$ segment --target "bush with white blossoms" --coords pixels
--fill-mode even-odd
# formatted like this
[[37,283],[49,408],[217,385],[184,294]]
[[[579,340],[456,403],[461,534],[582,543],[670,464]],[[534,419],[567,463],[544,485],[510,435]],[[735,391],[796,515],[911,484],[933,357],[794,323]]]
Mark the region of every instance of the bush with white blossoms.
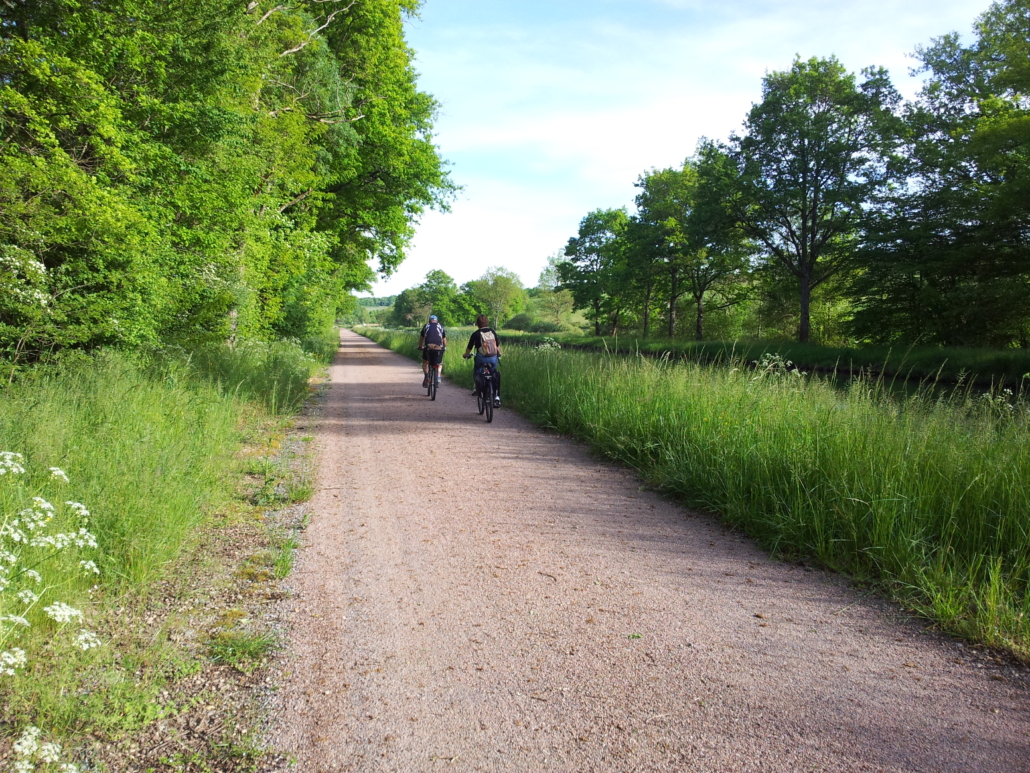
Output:
[[[80,624],[85,616],[82,611],[52,596],[55,588],[66,583],[68,570],[92,577],[100,573],[96,561],[78,554],[97,548],[97,540],[88,527],[90,513],[83,504],[71,500],[57,506],[41,496],[26,497],[22,484],[26,471],[22,454],[0,450],[0,552],[0,678],[15,678],[29,665],[26,650],[12,645],[32,627],[32,619],[43,619],[34,610],[38,607],[44,617],[57,625],[59,633],[73,623]],[[61,761],[62,754],[60,745],[43,741],[41,729],[29,726],[13,745],[14,761],[13,770],[19,773],[34,771],[53,771],[71,773],[80,770],[75,764]],[[102,642],[93,632],[80,627],[70,640],[82,652],[101,646]],[[50,484],[59,486],[70,483],[67,474],[58,467],[49,467]],[[74,528],[55,529],[54,523],[74,523]],[[72,560],[63,560],[63,554],[73,552]],[[24,504],[11,508],[10,503],[19,501]]]

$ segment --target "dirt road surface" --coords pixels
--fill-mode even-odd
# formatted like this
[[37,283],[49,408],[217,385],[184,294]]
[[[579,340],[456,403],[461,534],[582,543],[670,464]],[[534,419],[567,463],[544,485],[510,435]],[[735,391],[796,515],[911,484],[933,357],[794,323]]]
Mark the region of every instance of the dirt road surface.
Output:
[[1030,771],[1030,688],[1025,671],[924,629],[891,606],[854,590],[840,577],[770,560],[750,541],[643,488],[633,474],[593,458],[580,444],[538,430],[505,409],[487,426],[466,391],[445,383],[435,404],[425,397],[418,365],[346,331],[317,433],[322,455],[314,513],[293,580],[297,595],[290,603],[290,641],[272,740],[304,773],[348,771],[973,771]]

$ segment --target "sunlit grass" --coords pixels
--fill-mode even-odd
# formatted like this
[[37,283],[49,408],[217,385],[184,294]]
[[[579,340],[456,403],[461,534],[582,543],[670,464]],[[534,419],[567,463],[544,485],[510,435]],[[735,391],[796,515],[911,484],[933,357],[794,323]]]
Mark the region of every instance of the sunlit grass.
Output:
[[[506,405],[555,430],[586,439],[601,452],[638,469],[645,478],[696,507],[714,511],[781,556],[813,558],[830,567],[873,582],[952,632],[1030,656],[1030,406],[1010,395],[960,395],[938,400],[926,393],[894,398],[876,381],[855,381],[844,391],[817,377],[799,376],[776,360],[757,370],[646,358],[509,347],[502,361]],[[402,334],[371,330],[367,334],[400,352],[411,353],[413,341]],[[464,381],[470,368],[453,345],[445,361],[445,373]]]

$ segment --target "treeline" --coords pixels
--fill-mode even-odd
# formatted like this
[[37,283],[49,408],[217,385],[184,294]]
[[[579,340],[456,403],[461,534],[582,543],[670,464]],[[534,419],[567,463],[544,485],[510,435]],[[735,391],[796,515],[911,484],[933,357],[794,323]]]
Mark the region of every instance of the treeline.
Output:
[[[501,267],[486,269],[481,277],[458,286],[453,278],[441,270],[430,271],[421,285],[405,290],[395,297],[392,307],[379,315],[377,321],[398,327],[416,327],[424,323],[430,314],[435,314],[444,325],[472,325],[478,314],[484,313],[498,326],[524,310],[530,298],[517,273]],[[358,318],[358,323],[372,320]]]
[[799,341],[917,342],[940,345],[1030,347],[1030,0],[1004,0],[993,5],[976,23],[974,43],[967,47],[952,33],[915,52],[927,82],[915,102],[904,102],[882,68],[866,68],[858,78],[834,59],[796,60],[790,70],[765,76],[761,101],[753,105],[739,133],[724,141],[704,140],[682,167],[647,171],[637,181],[636,211],[597,210],[587,215],[566,248],[559,278],[591,320],[595,334],[629,332],[705,338],[713,321],[719,338],[796,336]]
[[368,287],[377,267],[387,271],[401,262],[417,216],[427,207],[442,205],[452,189],[431,137],[436,102],[418,90],[402,20],[417,10],[419,0],[58,0],[13,0],[0,4],[0,357],[29,363],[54,350],[120,345],[312,336],[330,327],[342,304],[353,304],[349,291]]

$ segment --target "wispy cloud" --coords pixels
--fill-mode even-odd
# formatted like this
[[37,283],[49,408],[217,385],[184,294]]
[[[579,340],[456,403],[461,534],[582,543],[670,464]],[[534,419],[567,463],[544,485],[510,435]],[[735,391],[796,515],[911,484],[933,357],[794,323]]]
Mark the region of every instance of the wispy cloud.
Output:
[[926,0],[812,3],[808,0],[569,0],[559,3],[529,0],[517,4],[470,0],[427,0],[421,19],[408,26],[422,85],[442,102],[436,137],[444,156],[454,162],[453,177],[467,188],[450,215],[428,214],[422,223],[408,261],[393,278],[377,287],[377,293],[395,292],[417,282],[432,268],[442,268],[461,282],[479,275],[488,266],[504,264],[533,284],[547,256],[561,247],[590,208],[632,205],[634,179],[645,169],[678,164],[695,149],[699,136],[723,138],[739,126],[750,105],[759,98],[764,73],[789,67],[794,57],[836,55],[853,72],[867,65],[886,65],[903,92],[913,96],[919,84],[908,77],[909,53],[918,45],[952,30],[967,32],[988,1]]

